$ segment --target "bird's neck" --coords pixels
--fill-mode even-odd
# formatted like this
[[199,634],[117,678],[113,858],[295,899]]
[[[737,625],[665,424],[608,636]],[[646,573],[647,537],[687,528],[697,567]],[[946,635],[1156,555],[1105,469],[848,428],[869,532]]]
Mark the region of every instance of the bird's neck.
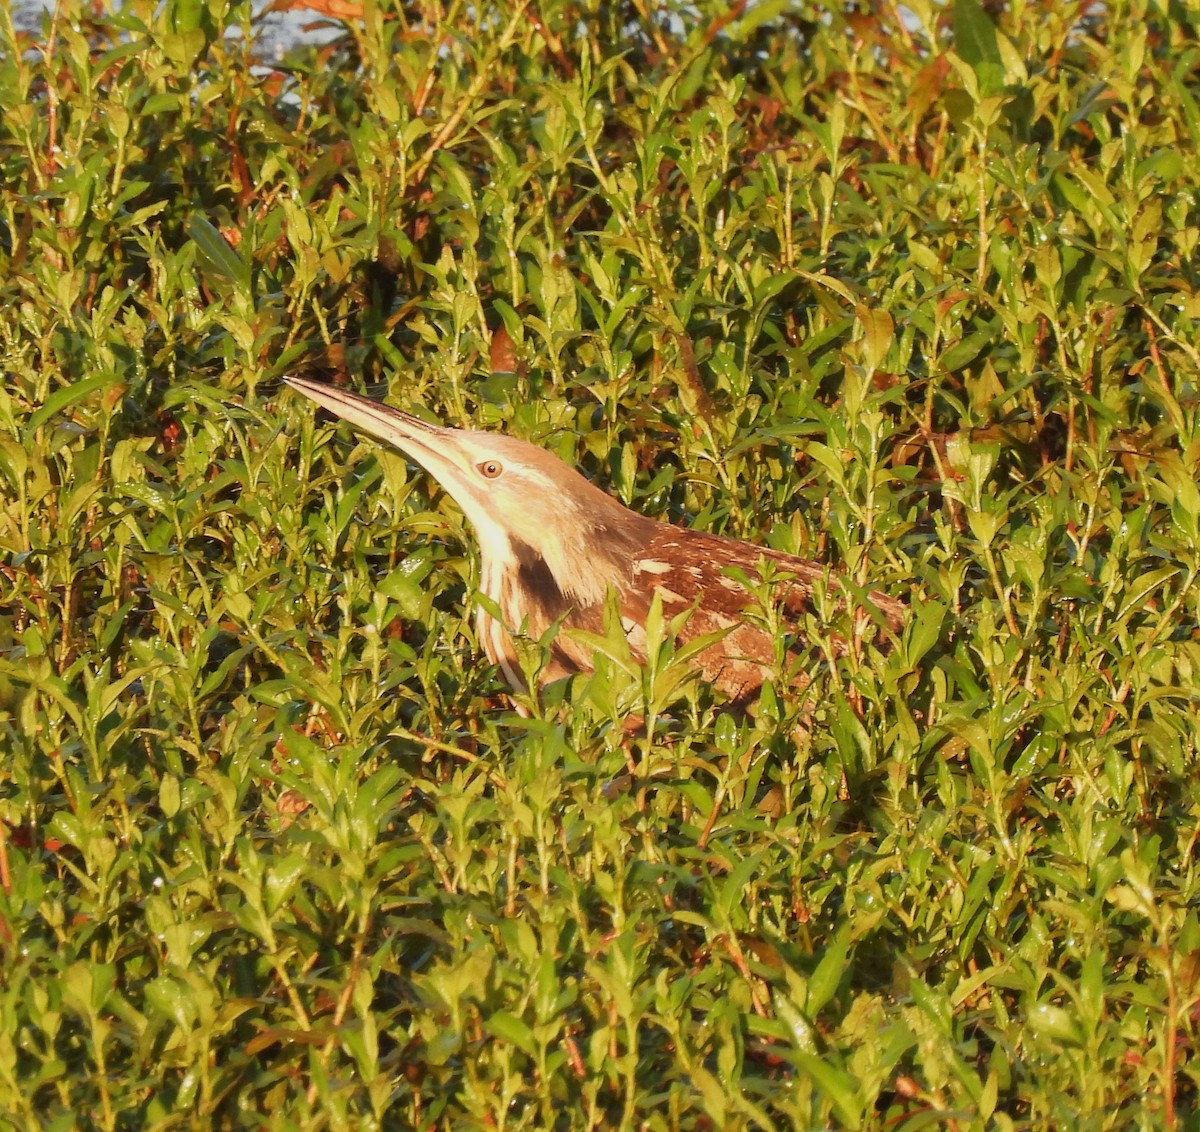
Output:
[[528,619],[530,627],[544,627],[571,610],[585,610],[602,605],[610,588],[623,592],[631,583],[634,567],[656,526],[656,522],[629,512],[632,520],[606,524],[601,521],[587,527],[563,524],[572,534],[561,537],[556,533],[543,539],[540,548],[500,531],[488,532],[494,537],[480,537],[481,569],[481,590],[500,607],[519,615],[512,627],[518,628],[520,620]]

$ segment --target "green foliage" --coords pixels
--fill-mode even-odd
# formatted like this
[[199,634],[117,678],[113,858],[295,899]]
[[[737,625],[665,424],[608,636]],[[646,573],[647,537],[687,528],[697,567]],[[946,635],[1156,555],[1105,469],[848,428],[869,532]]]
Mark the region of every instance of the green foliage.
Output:
[[[132,0],[116,10],[63,0],[31,36],[0,15],[0,926],[0,1120],[15,1128],[754,1127],[1158,1128],[1196,1118],[1200,981],[1199,293],[1200,25],[1189,5],[925,2],[897,6],[542,3],[364,7],[333,42],[261,64],[248,3]],[[477,577],[461,514],[401,458],[329,426],[276,381],[288,369],[337,375],[452,422],[506,428],[556,450],[643,512],[803,553],[911,602],[911,621],[890,652],[866,645],[831,600],[811,617],[808,690],[770,685],[750,715],[734,716],[695,680],[660,623],[652,665],[633,671],[611,632],[598,671],[513,712],[477,652],[468,612]]]

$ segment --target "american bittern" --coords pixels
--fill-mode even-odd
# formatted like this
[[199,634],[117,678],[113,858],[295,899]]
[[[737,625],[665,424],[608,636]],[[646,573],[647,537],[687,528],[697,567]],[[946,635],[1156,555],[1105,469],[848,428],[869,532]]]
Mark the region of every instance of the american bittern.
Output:
[[[696,666],[704,678],[734,700],[751,697],[775,668],[776,646],[766,629],[746,612],[761,604],[747,586],[765,570],[775,579],[775,596],[785,620],[794,623],[809,609],[814,585],[824,582],[844,593],[847,589],[821,565],[768,548],[653,520],[629,510],[552,454],[512,436],[440,426],[343,390],[302,378],[287,377],[289,385],[335,415],[402,450],[432,475],[457,503],[477,534],[481,559],[480,589],[501,613],[501,621],[481,604],[476,613],[477,635],[487,655],[515,690],[525,687],[512,634],[521,633],[536,640],[560,622],[540,677],[542,683],[593,669],[593,651],[568,631],[576,628],[601,633],[607,595],[614,591],[632,655],[645,660],[645,620],[657,593],[666,622],[687,611],[676,644],[683,645],[709,633],[716,641],[696,653]],[[906,606],[880,592],[869,592],[860,604],[891,630],[900,628]]]

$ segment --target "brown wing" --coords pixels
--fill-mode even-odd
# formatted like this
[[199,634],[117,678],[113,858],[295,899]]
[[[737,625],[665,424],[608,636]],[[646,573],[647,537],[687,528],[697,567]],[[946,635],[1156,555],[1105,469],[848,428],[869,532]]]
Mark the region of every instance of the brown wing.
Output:
[[[681,633],[681,644],[706,634],[725,633],[721,640],[698,655],[703,676],[736,699],[753,693],[775,669],[776,644],[764,629],[746,616],[759,603],[757,597],[736,578],[739,571],[752,583],[768,568],[780,577],[776,594],[784,619],[796,626],[811,607],[813,589],[819,582],[840,589],[838,580],[824,566],[777,551],[719,536],[664,525],[654,533],[633,575],[633,591],[644,596],[647,605],[657,591],[668,619],[686,610],[693,610]],[[894,631],[902,625],[906,608],[901,602],[874,591],[868,601]]]

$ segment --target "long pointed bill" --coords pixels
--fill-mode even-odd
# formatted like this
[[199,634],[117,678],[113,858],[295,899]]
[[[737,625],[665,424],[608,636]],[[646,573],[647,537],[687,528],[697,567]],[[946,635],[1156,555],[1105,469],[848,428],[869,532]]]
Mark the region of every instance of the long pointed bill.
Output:
[[352,425],[402,450],[419,463],[457,497],[456,486],[462,481],[463,471],[454,461],[456,429],[433,425],[401,411],[347,391],[305,378],[289,376],[283,379],[286,384]]
[[377,438],[407,450],[411,444],[425,450],[452,431],[423,421],[418,418],[351,392],[305,378],[288,376],[282,379],[288,385],[330,412]]

